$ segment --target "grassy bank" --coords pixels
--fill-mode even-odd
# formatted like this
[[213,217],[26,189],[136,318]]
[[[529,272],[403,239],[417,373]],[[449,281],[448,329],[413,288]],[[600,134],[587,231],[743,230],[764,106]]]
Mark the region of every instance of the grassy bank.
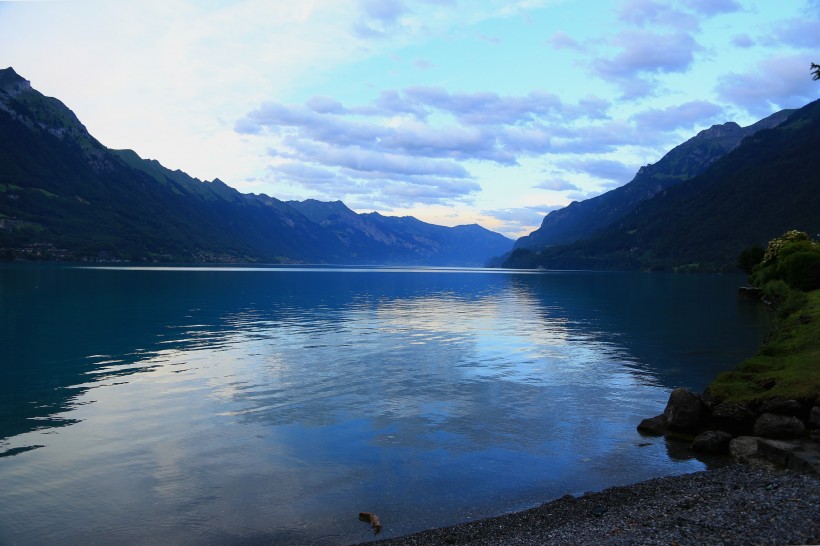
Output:
[[807,294],[807,301],[802,307],[777,321],[774,329],[757,354],[742,363],[734,370],[720,374],[709,388],[713,395],[720,400],[741,403],[754,403],[776,396],[820,403],[820,290],[813,290]]

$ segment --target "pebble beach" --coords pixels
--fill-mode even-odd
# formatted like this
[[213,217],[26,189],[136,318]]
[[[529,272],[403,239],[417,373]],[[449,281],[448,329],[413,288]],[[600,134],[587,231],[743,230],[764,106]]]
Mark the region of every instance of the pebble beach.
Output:
[[381,546],[464,545],[635,544],[649,545],[722,544],[820,544],[820,477],[770,468],[734,464],[692,474],[655,479],[574,497],[568,495],[529,510],[376,542]]

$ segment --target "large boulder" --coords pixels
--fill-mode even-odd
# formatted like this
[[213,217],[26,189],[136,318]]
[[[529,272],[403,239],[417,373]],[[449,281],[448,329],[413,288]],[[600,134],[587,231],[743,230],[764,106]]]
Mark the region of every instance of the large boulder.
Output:
[[684,388],[676,388],[670,395],[669,400],[663,414],[670,429],[683,432],[694,432],[700,423],[702,404],[699,396]]
[[756,421],[754,427],[754,435],[766,438],[781,439],[787,439],[798,438],[804,435],[805,431],[805,426],[801,420],[792,416],[779,415],[770,413],[763,413]]
[[696,436],[691,445],[691,449],[696,452],[714,454],[721,454],[728,453],[730,442],[733,438],[731,434],[723,431],[707,431]]
[[751,463],[756,457],[758,453],[758,442],[759,438],[748,436],[735,437],[730,441],[729,448],[730,453],[737,461]]
[[755,422],[755,415],[750,409],[743,405],[735,403],[721,403],[716,405],[712,409],[711,422],[715,428],[728,432],[734,436],[745,435],[751,433]]
[[813,406],[810,412],[809,425],[811,428],[820,429],[820,406]]
[[758,414],[769,413],[783,415],[798,416],[803,413],[803,408],[800,402],[777,396],[763,402],[758,410]]
[[644,434],[655,436],[661,436],[667,433],[666,417],[662,414],[652,418],[648,418],[641,421],[641,422],[637,427],[638,431]]

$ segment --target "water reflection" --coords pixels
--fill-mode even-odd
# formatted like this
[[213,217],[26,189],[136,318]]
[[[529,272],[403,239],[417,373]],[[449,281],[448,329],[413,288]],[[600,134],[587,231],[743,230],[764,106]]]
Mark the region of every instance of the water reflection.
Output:
[[361,510],[378,510],[387,536],[524,507],[562,495],[698,468],[698,460],[673,461],[661,441],[642,447],[634,424],[661,407],[670,387],[683,384],[697,388],[760,340],[761,318],[736,306],[733,279],[630,274],[486,274],[462,272],[286,270],[100,270],[13,266],[0,268],[3,360],[0,388],[0,450],[10,456],[0,459],[0,543],[30,537],[94,543],[111,541],[188,543],[250,541],[343,543],[370,538],[355,516]]

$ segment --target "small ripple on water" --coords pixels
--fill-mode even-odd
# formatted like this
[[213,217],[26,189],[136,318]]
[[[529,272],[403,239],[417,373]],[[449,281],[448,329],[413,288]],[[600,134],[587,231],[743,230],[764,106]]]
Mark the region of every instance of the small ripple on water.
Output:
[[[1,448],[20,456],[4,456],[0,484],[0,523],[33,521],[32,513],[50,516],[5,536],[78,541],[78,535],[58,535],[82,526],[123,542],[211,543],[256,537],[278,543],[354,542],[371,538],[350,514],[366,506],[388,515],[395,531],[450,522],[529,499],[541,499],[570,487],[589,488],[671,469],[662,444],[635,449],[634,418],[666,394],[659,374],[599,318],[610,311],[597,300],[589,317],[567,319],[585,309],[569,310],[539,277],[513,283],[493,274],[499,283],[463,294],[453,288],[412,290],[407,296],[383,295],[378,284],[363,283],[353,301],[336,305],[338,294],[295,283],[278,292],[274,282],[248,287],[248,277],[226,289],[228,303],[208,300],[209,290],[182,304],[179,323],[153,331],[119,353],[100,345],[61,406],[77,426],[55,429],[52,420]],[[276,303],[294,292],[312,302],[301,307]],[[590,292],[580,289],[571,296],[582,301]],[[84,492],[79,502],[67,502],[78,490]]]

